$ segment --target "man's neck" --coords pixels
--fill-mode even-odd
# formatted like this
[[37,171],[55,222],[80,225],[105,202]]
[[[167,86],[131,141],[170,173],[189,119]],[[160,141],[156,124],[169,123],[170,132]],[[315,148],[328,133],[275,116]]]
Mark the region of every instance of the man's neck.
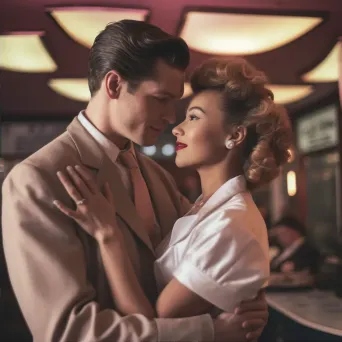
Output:
[[112,142],[121,150],[125,149],[130,140],[124,137],[123,137],[113,130],[109,122],[108,118],[109,116],[103,106],[96,104],[90,101],[85,111],[83,111],[83,115],[90,121],[92,125]]

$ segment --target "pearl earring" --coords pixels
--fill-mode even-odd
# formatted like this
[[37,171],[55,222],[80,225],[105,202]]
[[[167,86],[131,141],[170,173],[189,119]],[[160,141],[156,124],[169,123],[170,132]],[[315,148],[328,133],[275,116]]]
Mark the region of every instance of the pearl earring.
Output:
[[235,146],[235,142],[232,140],[231,139],[227,139],[225,143],[226,148],[230,150],[234,148]]

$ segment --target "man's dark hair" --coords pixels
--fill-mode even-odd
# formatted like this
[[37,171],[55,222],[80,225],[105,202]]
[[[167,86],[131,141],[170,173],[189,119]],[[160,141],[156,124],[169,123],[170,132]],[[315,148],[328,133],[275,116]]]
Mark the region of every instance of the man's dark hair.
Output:
[[161,59],[169,65],[181,70],[185,70],[189,63],[190,58],[188,46],[183,39],[170,35],[159,28],[153,25],[144,22],[132,20],[123,20],[118,22],[108,24],[106,27],[96,38],[90,52],[89,63],[89,72],[88,81],[90,92],[92,96],[100,89],[101,83],[104,77],[109,71],[114,70],[119,73],[121,77],[127,81],[129,86],[129,90],[133,91],[139,83],[143,80],[153,77],[154,69],[157,60]]

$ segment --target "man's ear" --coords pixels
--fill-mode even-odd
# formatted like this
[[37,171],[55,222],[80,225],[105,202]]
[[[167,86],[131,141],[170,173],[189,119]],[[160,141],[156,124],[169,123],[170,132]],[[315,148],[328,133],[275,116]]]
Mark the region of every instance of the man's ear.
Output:
[[106,91],[107,95],[112,99],[117,99],[119,96],[120,92],[122,88],[122,84],[123,80],[119,74],[114,70],[113,70],[111,71],[110,71],[105,75],[104,84]]

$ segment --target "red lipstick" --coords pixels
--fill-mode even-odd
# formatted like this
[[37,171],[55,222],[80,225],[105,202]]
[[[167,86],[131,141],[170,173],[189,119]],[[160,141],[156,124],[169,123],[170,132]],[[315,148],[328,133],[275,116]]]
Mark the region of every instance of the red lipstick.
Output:
[[187,147],[187,145],[180,142],[176,142],[176,151],[178,151]]

